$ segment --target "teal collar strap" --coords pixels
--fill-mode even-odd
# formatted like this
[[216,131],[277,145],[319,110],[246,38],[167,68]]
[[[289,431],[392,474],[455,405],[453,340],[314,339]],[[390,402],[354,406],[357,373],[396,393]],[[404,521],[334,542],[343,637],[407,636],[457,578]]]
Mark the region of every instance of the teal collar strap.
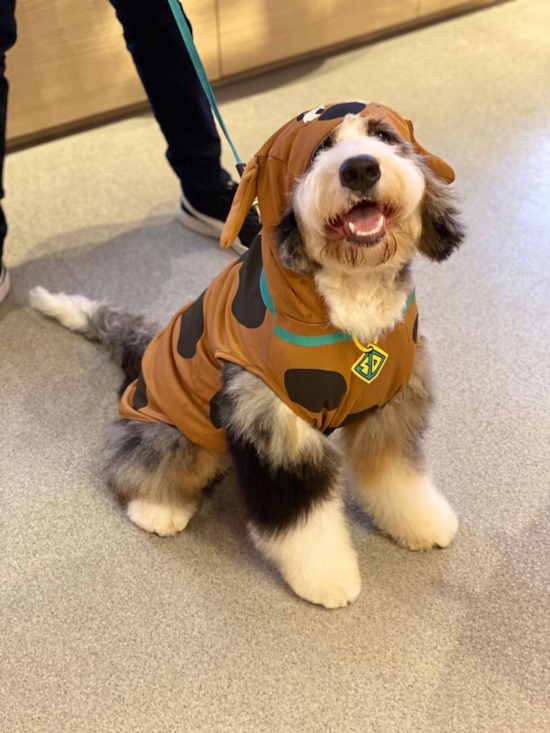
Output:
[[[283,340],[294,345],[305,346],[324,346],[353,340],[352,335],[342,331],[337,331],[332,334],[328,334],[321,336],[302,336],[291,332],[276,324],[274,330],[274,334]],[[260,288],[263,302],[269,312],[276,318],[278,314],[275,308],[271,294],[269,291],[264,269],[262,269],[260,280]],[[415,297],[415,290],[413,289],[408,298],[403,311],[403,316],[406,314]]]

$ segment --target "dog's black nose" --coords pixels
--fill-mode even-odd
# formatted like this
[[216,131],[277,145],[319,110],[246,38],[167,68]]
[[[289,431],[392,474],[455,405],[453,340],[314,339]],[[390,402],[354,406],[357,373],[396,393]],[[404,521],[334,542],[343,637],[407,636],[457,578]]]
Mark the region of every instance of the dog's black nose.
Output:
[[343,186],[358,192],[367,192],[379,179],[381,175],[379,162],[373,157],[369,155],[360,155],[348,159],[340,166],[340,180]]

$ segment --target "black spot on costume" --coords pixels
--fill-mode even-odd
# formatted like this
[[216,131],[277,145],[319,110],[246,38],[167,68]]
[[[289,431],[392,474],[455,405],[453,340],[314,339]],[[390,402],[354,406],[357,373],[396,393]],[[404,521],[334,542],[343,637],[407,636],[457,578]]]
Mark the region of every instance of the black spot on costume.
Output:
[[243,256],[242,265],[239,271],[239,286],[232,304],[232,312],[236,319],[244,326],[251,329],[258,328],[265,321],[266,307],[262,299],[260,284],[260,277],[262,268],[261,259],[261,239],[257,238],[247,253]]
[[347,390],[347,383],[341,373],[331,371],[315,369],[291,369],[286,371],[284,381],[287,392],[292,401],[313,412],[317,413],[323,410],[331,411],[337,408]]
[[204,332],[204,325],[203,302],[205,293],[203,292],[193,304],[183,312],[180,318],[180,331],[177,348],[179,355],[187,359],[191,359],[195,356],[198,344]]

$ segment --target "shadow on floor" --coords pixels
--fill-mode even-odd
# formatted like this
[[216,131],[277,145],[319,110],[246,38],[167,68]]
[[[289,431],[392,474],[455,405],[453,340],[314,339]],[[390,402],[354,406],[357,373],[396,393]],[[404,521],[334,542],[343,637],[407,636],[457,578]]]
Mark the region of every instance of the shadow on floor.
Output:
[[186,231],[170,216],[157,216],[138,223],[96,226],[66,233],[38,243],[29,253],[29,261],[11,269],[12,289],[7,307],[28,305],[28,291],[39,284],[54,292],[81,293],[93,299],[105,299],[129,309],[147,311],[158,317],[168,317],[178,308],[198,295],[208,282],[234,259],[233,253],[220,250],[215,242]]

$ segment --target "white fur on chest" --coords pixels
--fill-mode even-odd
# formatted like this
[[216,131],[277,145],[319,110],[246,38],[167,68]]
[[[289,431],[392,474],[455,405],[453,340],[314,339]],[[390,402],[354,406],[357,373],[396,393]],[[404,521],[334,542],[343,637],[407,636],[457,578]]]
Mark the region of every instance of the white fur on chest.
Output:
[[331,324],[336,328],[353,334],[363,343],[369,343],[379,337],[384,332],[392,329],[401,319],[411,287],[401,283],[397,286],[394,275],[389,273],[387,277],[362,276],[358,277],[320,271],[314,276],[318,291],[326,304]]

